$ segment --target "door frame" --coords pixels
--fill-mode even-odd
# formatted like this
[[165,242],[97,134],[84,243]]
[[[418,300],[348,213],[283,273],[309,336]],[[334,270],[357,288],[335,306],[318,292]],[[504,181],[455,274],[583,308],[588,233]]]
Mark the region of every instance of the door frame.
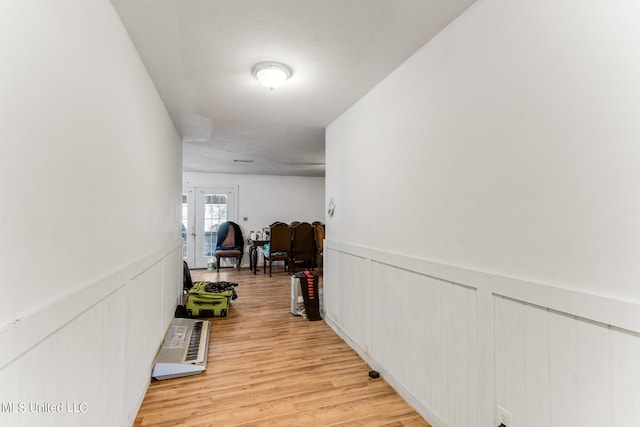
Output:
[[200,232],[203,227],[204,218],[203,199],[204,194],[227,194],[227,221],[238,222],[239,209],[238,208],[238,186],[203,186],[201,187],[183,187],[183,194],[187,194],[187,220],[188,224],[186,232],[187,248],[187,255],[183,254],[183,258],[191,268],[206,268],[208,257],[204,257],[204,231]]

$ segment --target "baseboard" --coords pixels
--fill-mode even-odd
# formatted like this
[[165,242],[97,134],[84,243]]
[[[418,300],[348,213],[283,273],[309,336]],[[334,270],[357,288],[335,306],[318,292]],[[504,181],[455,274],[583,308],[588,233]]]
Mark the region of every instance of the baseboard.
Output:
[[326,315],[323,319],[328,326],[339,336],[374,370],[380,373],[381,377],[414,409],[433,427],[448,427],[436,415],[425,406],[389,372],[376,361],[360,346],[341,328],[336,324],[330,316]]

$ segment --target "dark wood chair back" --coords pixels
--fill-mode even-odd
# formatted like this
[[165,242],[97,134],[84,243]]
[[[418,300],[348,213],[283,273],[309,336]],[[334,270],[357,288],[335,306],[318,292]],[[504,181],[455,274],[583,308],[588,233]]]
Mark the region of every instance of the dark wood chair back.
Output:
[[273,261],[284,261],[285,265],[285,271],[287,271],[291,256],[291,229],[287,224],[279,223],[270,227],[269,252],[264,254],[263,270],[266,275],[266,267],[268,262],[269,270],[270,277],[272,273],[272,265]]
[[294,274],[298,263],[304,267],[309,268],[314,268],[317,250],[315,240],[315,233],[312,225],[307,222],[302,222],[292,228],[292,269]]
[[323,260],[323,243],[325,235],[325,225],[317,221],[314,225],[315,239],[317,251],[316,258],[316,262],[319,274],[322,274]]

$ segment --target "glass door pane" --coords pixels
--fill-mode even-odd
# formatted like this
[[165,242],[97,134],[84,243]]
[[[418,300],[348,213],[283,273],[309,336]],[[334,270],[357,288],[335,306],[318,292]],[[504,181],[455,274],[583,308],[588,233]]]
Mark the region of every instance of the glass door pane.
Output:
[[183,257],[185,260],[189,259],[189,253],[188,242],[187,237],[189,228],[188,209],[188,194],[182,194],[182,229],[183,251]]
[[196,230],[195,225],[196,211],[195,206],[196,193],[194,188],[183,188],[182,207],[182,227],[183,249],[183,259],[186,261],[190,268],[195,268],[195,260]]
[[216,247],[218,226],[222,223],[227,221],[228,203],[227,194],[204,194],[204,220],[203,222],[204,228],[203,232],[205,237],[203,257],[210,257],[214,256]]

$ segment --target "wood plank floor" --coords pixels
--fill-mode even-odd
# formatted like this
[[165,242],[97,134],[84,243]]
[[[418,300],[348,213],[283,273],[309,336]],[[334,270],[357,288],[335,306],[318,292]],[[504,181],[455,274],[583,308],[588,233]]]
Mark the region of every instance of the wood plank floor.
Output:
[[290,276],[279,272],[271,278],[260,273],[254,276],[246,268],[238,272],[224,269],[222,273],[192,270],[192,280],[229,281],[238,283],[238,297],[226,318],[213,318],[207,367],[204,373],[194,376],[162,381],[152,381],[133,426],[409,426],[430,426],[382,378],[372,379],[368,377],[369,366],[323,321],[310,321],[290,314]]

